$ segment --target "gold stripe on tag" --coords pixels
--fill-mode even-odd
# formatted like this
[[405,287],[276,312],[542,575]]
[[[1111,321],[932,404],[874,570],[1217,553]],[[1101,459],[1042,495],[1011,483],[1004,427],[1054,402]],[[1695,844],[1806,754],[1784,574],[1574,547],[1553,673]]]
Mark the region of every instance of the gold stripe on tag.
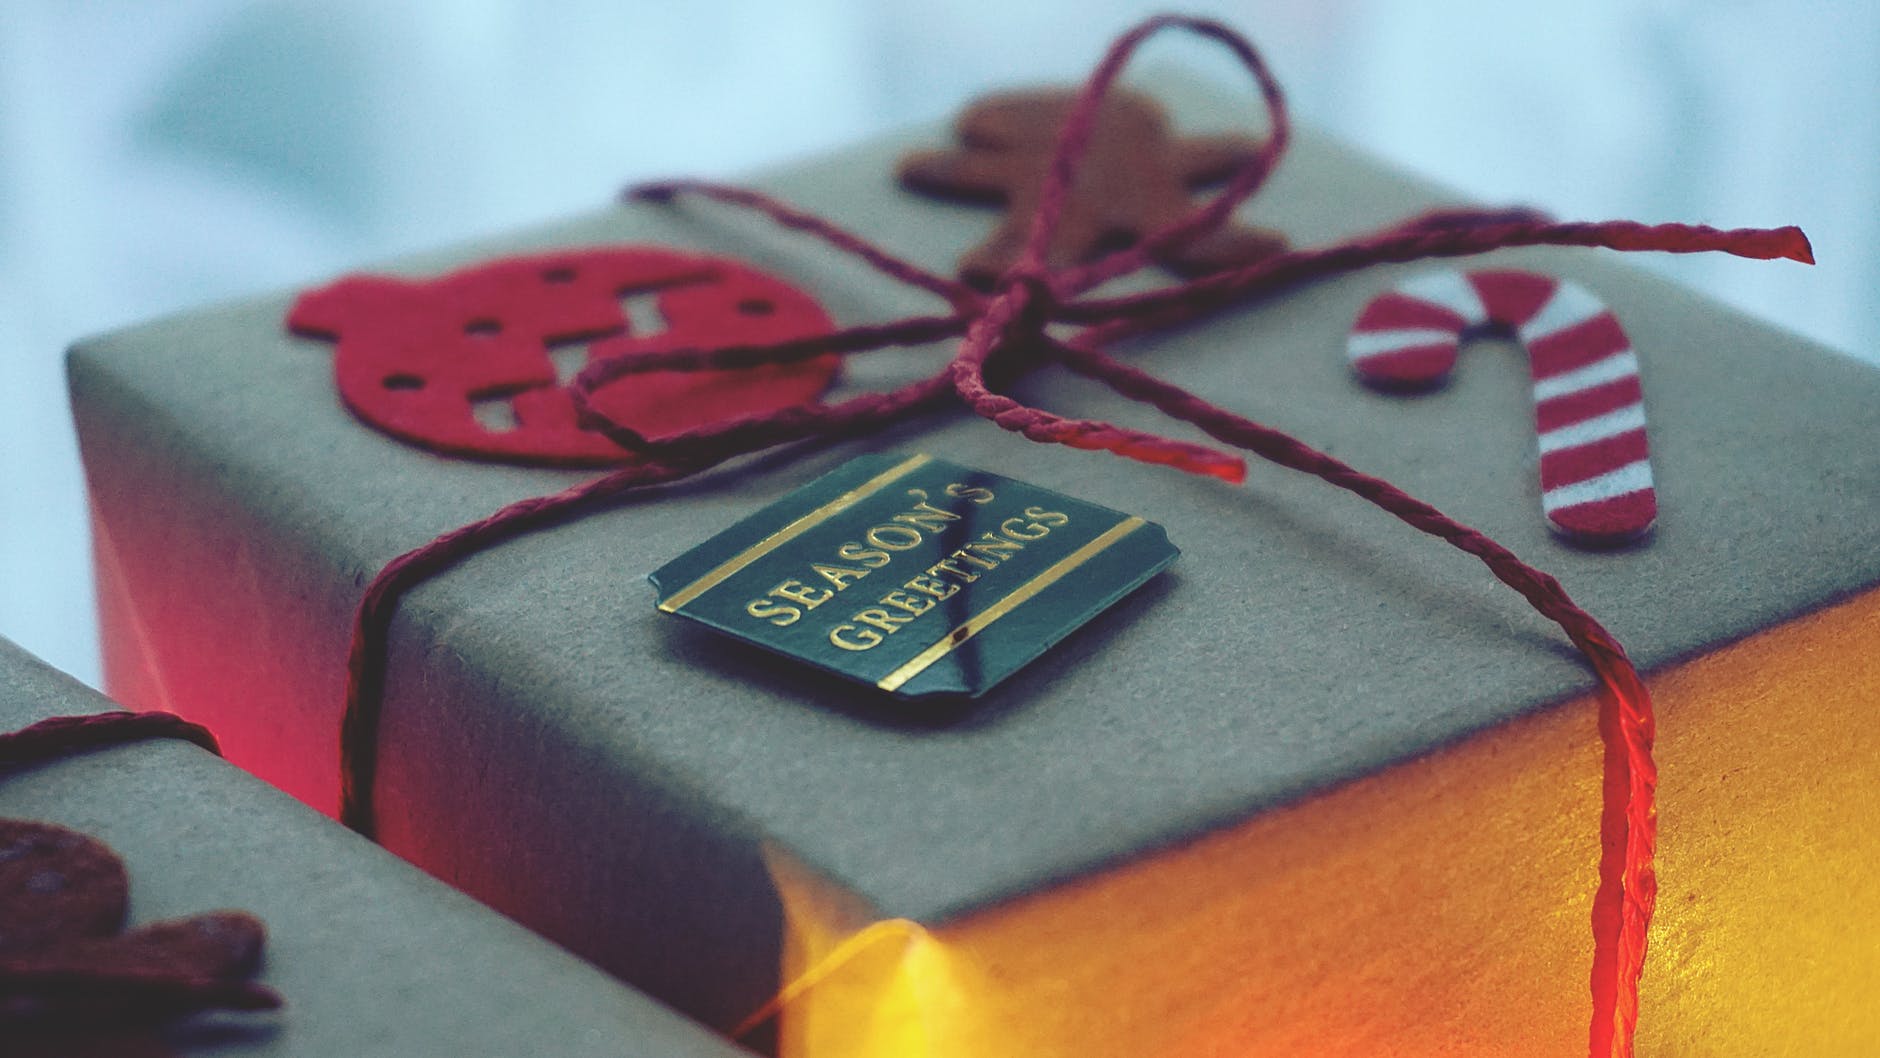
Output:
[[713,569],[702,577],[670,595],[657,605],[662,612],[673,613],[767,554],[798,536],[871,495],[908,473],[931,461],[928,455],[918,453],[795,520]]
[[953,629],[950,633],[878,682],[879,689],[893,692],[984,629],[1070,572],[1144,524],[1144,518],[1131,516],[1083,545],[984,610]]

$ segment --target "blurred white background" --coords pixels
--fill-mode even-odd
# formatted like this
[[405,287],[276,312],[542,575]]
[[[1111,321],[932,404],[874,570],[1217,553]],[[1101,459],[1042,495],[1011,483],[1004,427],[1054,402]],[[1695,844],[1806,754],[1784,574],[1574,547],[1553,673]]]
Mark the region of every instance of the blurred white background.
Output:
[[[954,110],[969,96],[1004,83],[1079,78],[1114,33],[1159,6],[1130,0],[791,0],[409,0],[0,0],[0,479],[0,632],[89,681],[98,677],[82,482],[63,391],[60,352],[74,337],[202,303],[311,281],[365,262],[596,206],[628,180],[681,173],[727,177]],[[1646,260],[1753,312],[1870,360],[1880,341],[1880,5],[1868,0],[1558,0],[1249,0],[1189,5],[1254,34],[1287,84],[1298,116],[1487,201],[1532,203],[1566,216],[1806,227],[1823,264],[1814,269],[1691,257]],[[1199,55],[1197,44],[1161,45],[1159,55]]]

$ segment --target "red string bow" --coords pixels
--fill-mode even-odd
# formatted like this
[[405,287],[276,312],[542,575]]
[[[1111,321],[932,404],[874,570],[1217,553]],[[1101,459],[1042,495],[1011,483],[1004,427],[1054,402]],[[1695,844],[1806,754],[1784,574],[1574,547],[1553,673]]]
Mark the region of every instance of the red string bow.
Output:
[[[1281,89],[1252,45],[1221,22],[1162,15],[1141,23],[1116,40],[1082,89],[1061,132],[1024,254],[987,294],[922,268],[831,223],[755,191],[696,181],[661,182],[631,190],[628,199],[665,202],[685,193],[753,211],[854,257],[889,277],[938,296],[951,310],[783,342],[637,354],[593,363],[572,386],[586,427],[603,433],[640,458],[621,469],[553,496],[521,501],[392,561],[366,590],[355,623],[342,734],[342,819],[365,833],[373,830],[372,790],[387,627],[398,598],[425,577],[489,545],[556,521],[635,488],[677,481],[735,457],[793,441],[865,432],[956,401],[1000,426],[1035,441],[1101,451],[1237,483],[1245,479],[1245,460],[1225,451],[1102,422],[1066,418],[1023,404],[991,385],[1048,362],[1058,364],[1198,428],[1218,441],[1344,488],[1471,555],[1566,632],[1603,681],[1602,730],[1611,747],[1601,832],[1605,848],[1592,921],[1596,940],[1590,1052],[1595,1058],[1630,1057],[1648,926],[1655,900],[1653,719],[1648,693],[1617,641],[1571,600],[1559,584],[1488,538],[1399,490],[1271,428],[1245,418],[1109,357],[1103,347],[1124,338],[1165,329],[1294,283],[1384,263],[1468,255],[1508,246],[1559,245],[1673,252],[1722,251],[1747,258],[1813,261],[1807,239],[1797,228],[1721,230],[1680,224],[1552,223],[1528,210],[1437,211],[1336,245],[1298,251],[1145,293],[1111,297],[1087,296],[1101,284],[1146,268],[1157,251],[1213,231],[1266,182],[1288,147],[1290,126]],[[1043,264],[1103,102],[1126,63],[1148,37],[1171,28],[1204,37],[1230,49],[1257,82],[1269,119],[1269,138],[1213,199],[1134,245],[1055,272]],[[598,388],[638,372],[726,368],[921,344],[959,338],[956,354],[938,373],[895,390],[719,422],[655,441],[601,415],[588,399]],[[1081,326],[1067,338],[1046,331],[1051,324]]]

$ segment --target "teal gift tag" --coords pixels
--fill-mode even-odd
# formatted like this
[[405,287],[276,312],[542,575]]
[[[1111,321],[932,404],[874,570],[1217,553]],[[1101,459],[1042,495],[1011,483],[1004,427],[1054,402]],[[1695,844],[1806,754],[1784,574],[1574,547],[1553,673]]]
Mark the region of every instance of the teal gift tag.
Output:
[[662,610],[698,621],[748,642],[904,697],[982,694],[1166,567],[1179,553],[1156,523],[1014,480],[921,455],[862,456],[749,517],[650,574]]

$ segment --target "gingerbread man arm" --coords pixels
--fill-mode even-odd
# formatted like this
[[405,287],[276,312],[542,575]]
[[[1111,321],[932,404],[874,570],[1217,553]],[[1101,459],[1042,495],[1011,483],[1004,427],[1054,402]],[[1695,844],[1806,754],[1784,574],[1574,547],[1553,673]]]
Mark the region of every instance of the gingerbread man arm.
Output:
[[1177,159],[1175,164],[1189,188],[1198,188],[1225,181],[1262,148],[1262,141],[1244,136],[1227,134],[1223,135],[1184,137],[1176,142]]
[[1158,258],[1163,265],[1182,276],[1195,277],[1249,264],[1286,252],[1289,245],[1284,235],[1267,229],[1230,225],[1216,230],[1201,238],[1164,252]]
[[985,153],[968,149],[962,150],[916,152],[904,159],[898,169],[899,179],[905,186],[930,196],[997,206],[1007,201],[1012,180],[1006,166],[998,159]]
[[897,174],[904,186],[935,198],[1005,208],[994,230],[965,254],[959,263],[958,274],[968,285],[988,289],[1023,251],[1034,207],[1032,182],[1024,179],[1025,158],[1006,151],[979,146],[966,146],[959,149],[917,152],[903,159]]
[[265,926],[255,916],[239,911],[217,911],[158,922],[127,931],[115,937],[96,938],[67,945],[60,953],[73,965],[123,972],[183,972],[202,978],[247,977],[259,968],[266,935]]

